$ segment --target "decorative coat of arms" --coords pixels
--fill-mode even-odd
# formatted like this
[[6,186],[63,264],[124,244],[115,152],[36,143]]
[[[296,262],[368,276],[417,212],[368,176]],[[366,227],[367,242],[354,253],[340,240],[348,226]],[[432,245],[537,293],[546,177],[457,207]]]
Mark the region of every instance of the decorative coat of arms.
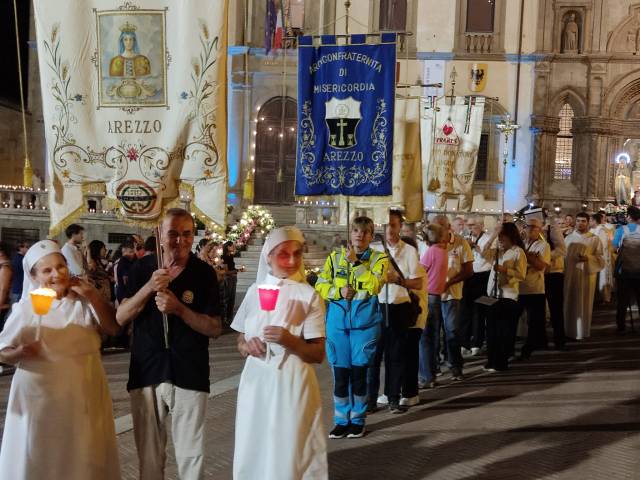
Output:
[[357,143],[356,134],[356,130],[361,118],[360,109],[361,102],[350,97],[340,100],[332,96],[332,99],[325,103],[325,120],[328,128],[329,138],[329,143],[333,148],[344,149],[354,147]]

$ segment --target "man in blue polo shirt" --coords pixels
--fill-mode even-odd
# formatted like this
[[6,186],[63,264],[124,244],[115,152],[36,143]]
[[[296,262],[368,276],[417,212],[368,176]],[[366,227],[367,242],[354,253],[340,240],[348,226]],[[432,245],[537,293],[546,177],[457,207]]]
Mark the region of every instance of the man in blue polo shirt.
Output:
[[[172,435],[180,479],[202,478],[204,470],[204,440],[206,408],[209,389],[209,338],[219,336],[221,332],[220,307],[216,275],[212,268],[191,253],[195,230],[192,216],[184,209],[169,209],[162,223],[161,238],[164,257],[163,268],[158,269],[156,255],[144,256],[133,265],[127,285],[127,296],[119,306],[116,317],[121,326],[134,321],[128,388],[130,394],[135,440],[139,458],[141,480],[160,480],[164,478],[167,416],[171,413]],[[168,349],[165,345],[162,314],[168,314]]]

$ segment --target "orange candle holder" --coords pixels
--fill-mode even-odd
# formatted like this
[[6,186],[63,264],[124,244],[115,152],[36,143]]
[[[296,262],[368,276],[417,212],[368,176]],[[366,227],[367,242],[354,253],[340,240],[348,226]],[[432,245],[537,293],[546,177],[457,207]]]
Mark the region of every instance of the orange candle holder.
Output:
[[54,299],[57,295],[55,291],[49,288],[39,288],[30,292],[31,303],[35,314],[38,315],[38,320],[36,332],[36,341],[40,339],[42,316],[48,314]]

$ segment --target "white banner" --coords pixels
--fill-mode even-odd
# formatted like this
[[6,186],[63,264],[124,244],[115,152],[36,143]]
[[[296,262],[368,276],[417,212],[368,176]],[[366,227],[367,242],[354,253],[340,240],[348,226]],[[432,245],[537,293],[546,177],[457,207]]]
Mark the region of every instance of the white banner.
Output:
[[470,211],[472,207],[474,181],[478,150],[480,141],[485,100],[483,97],[456,97],[454,103],[448,106],[443,97],[434,101],[433,97],[423,98],[421,109],[421,132],[423,165],[427,166],[423,171],[423,189],[424,209],[429,210],[434,206],[439,209],[445,209],[447,197],[458,197],[457,210]]
[[223,226],[226,206],[226,36],[227,0],[138,0],[134,2],[119,0],[35,0],[35,17],[50,179],[51,232],[56,233],[83,211],[83,190],[103,185],[110,205],[116,205],[125,219],[141,222],[153,222],[183,188],[191,197],[192,212]]

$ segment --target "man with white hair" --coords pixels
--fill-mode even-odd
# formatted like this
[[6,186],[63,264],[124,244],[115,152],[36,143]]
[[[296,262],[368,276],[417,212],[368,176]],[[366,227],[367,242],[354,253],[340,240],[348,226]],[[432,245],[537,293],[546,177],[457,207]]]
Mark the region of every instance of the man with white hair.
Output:
[[465,219],[462,217],[455,217],[451,223],[451,229],[454,233],[458,235],[463,236],[465,235]]
[[527,237],[524,242],[527,261],[527,273],[524,281],[520,283],[520,293],[518,299],[521,308],[527,313],[528,327],[528,333],[526,341],[521,351],[521,359],[528,359],[534,350],[547,347],[547,341],[545,328],[546,306],[544,273],[551,262],[551,254],[549,245],[541,234],[542,230],[542,221],[538,218],[528,218],[526,221]]
[[467,241],[459,235],[451,231],[451,226],[448,219],[445,215],[437,215],[433,222],[440,225],[448,234],[446,245],[448,256],[448,270],[444,293],[441,296],[441,306],[445,332],[448,360],[453,380],[463,380],[462,368],[463,364],[461,352],[460,325],[460,303],[463,291],[463,282],[473,275],[473,254]]
[[470,216],[467,220],[466,225],[469,235],[468,240],[473,253],[473,276],[464,282],[461,312],[462,340],[463,347],[473,356],[478,355],[485,339],[485,310],[475,303],[476,299],[486,294],[489,275],[492,268],[492,260],[489,249],[485,248],[491,237],[484,230],[484,220],[479,216]]

